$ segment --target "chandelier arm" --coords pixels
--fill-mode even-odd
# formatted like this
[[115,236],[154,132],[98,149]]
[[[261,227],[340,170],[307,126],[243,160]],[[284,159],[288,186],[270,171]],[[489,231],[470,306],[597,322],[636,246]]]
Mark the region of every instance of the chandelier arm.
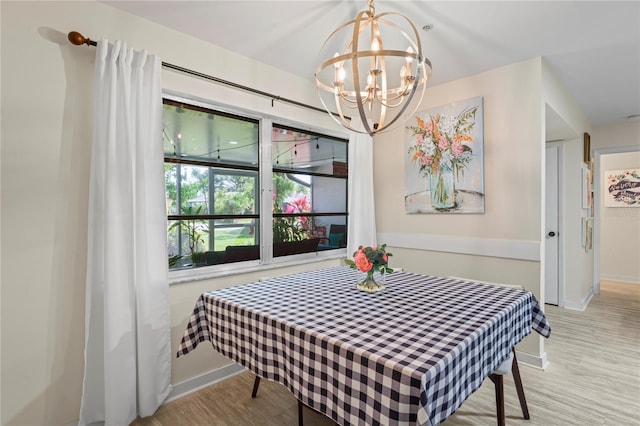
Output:
[[[357,50],[358,46],[359,35],[368,25],[363,26],[361,30],[360,24],[363,22],[370,24],[370,20],[374,18],[370,10],[362,10],[356,17],[353,32],[351,47],[351,58],[353,74],[353,81],[357,107],[363,125],[366,132],[372,136],[372,132],[368,122],[366,114],[364,110],[362,96],[360,88],[358,59],[359,55]],[[364,22],[364,15],[369,17]]]
[[339,125],[340,124],[349,128],[351,127],[350,122],[350,121],[346,119],[341,107],[341,103],[338,101],[336,101],[336,106],[340,119]]
[[378,131],[378,129],[385,128],[385,124],[387,108],[385,105],[381,104],[380,108],[380,112],[378,122],[375,126],[375,130]]
[[[387,128],[391,126],[402,116],[409,105],[409,102],[406,102],[401,108],[398,114],[387,124],[381,128],[377,128],[377,132],[380,132]],[[416,103],[410,114],[413,115],[419,106],[419,103]],[[422,91],[421,97],[423,96],[426,89],[426,85],[422,85],[421,91]],[[417,88],[415,85],[413,86],[411,96],[413,96]]]
[[[404,96],[396,96],[396,97],[389,99],[384,100],[384,101],[379,98],[377,98],[378,102],[382,105],[386,106],[388,108],[395,108],[402,104],[402,100],[404,99]],[[392,102],[400,100],[398,101],[400,102],[395,103]]]
[[[405,51],[393,50],[389,50],[383,49],[377,54],[373,51],[363,51],[350,54],[340,55],[324,62],[319,68],[319,70],[316,75],[321,71],[330,66],[335,66],[336,63],[345,61],[346,60],[357,61],[358,58],[362,58],[374,56],[393,57],[408,58],[418,56],[416,60],[418,66],[423,65],[429,65],[429,71],[431,68],[430,63],[427,59],[417,55],[412,55]],[[422,74],[422,78],[416,80],[413,84],[422,84],[422,82],[426,80],[430,72]],[[332,92],[335,89],[321,82],[317,83],[326,91]],[[401,88],[394,88],[387,90],[387,93],[399,93],[405,90]],[[355,96],[355,91],[340,90],[345,93],[346,93],[350,96]],[[384,60],[382,57],[380,61]]]
[[378,51],[367,50],[365,51],[358,51],[335,56],[322,63],[317,69],[317,72],[331,65],[348,60],[352,60],[354,57],[363,58],[371,56],[390,56],[415,59],[418,63],[426,62],[431,68],[431,63],[428,59],[416,54],[411,54],[406,51],[391,49],[382,49]]
[[[323,97],[320,95],[320,100],[325,109],[329,114],[332,119],[338,124],[348,129],[352,130],[350,123],[350,118],[345,116],[341,109],[339,104],[335,103],[339,113],[333,113],[327,105]],[[336,117],[339,116],[339,120],[338,117]],[[363,132],[358,132],[361,133]]]
[[[346,106],[352,109],[356,107],[357,105],[357,100],[352,99],[348,97],[341,95],[340,94],[340,99],[345,102],[345,106]],[[353,105],[352,107],[349,105]]]
[[[386,120],[387,107],[386,102],[387,96],[389,95],[387,83],[388,76],[387,72],[386,63],[387,55],[383,54],[380,59],[381,73],[381,90],[380,94],[384,100],[384,102],[379,102],[381,106],[379,119],[376,127],[383,125]],[[380,49],[384,52],[384,48],[382,45],[382,40],[380,40]],[[376,20],[376,29],[378,24]],[[375,97],[375,91],[374,94]]]

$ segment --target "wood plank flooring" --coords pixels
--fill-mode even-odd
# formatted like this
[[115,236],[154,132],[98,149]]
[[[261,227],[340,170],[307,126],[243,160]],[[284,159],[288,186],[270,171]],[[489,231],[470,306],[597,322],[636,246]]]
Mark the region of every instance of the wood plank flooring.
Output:
[[[537,426],[640,426],[640,285],[602,281],[600,295],[594,297],[585,312],[572,311],[546,305],[546,314],[552,327],[552,336],[545,343],[550,365],[546,372],[522,364],[520,369],[532,420],[523,420],[512,377],[505,377],[505,407],[508,425]],[[253,374],[244,373],[162,406],[154,416],[136,420],[131,426],[297,426],[297,401],[283,385],[262,380],[257,398],[251,399]],[[443,424],[447,426],[480,426],[496,424],[494,390],[492,382],[487,379],[482,387],[469,398],[458,411]],[[304,426],[332,426],[334,422],[309,409],[304,409]]]

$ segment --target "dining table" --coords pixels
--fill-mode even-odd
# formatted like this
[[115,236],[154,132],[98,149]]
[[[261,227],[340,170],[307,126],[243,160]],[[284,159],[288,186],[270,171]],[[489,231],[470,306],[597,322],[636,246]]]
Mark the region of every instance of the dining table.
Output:
[[325,415],[340,425],[438,425],[450,417],[499,365],[522,339],[534,331],[545,337],[550,337],[551,328],[541,306],[532,292],[513,288],[467,280],[404,272],[385,274],[385,290],[370,294],[355,288],[361,273],[346,266],[337,266],[223,288],[201,294],[197,300],[177,351],[178,357],[188,354],[201,342],[209,341],[215,350],[254,373],[258,377],[282,383],[302,403]]

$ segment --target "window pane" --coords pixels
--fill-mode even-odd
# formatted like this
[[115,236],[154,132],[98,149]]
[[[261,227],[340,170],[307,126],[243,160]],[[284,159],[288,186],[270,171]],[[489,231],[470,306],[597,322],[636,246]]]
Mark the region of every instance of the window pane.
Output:
[[164,165],[165,173],[166,202],[168,216],[178,214],[177,203],[177,165],[165,163]]
[[165,100],[163,116],[164,130],[164,151],[166,157],[186,158],[217,163],[257,166],[259,149],[259,129],[257,121],[219,113],[215,111]]
[[299,213],[303,212],[328,213],[347,212],[347,179],[293,174],[273,172],[274,202],[274,213]]
[[207,263],[204,259],[204,253],[207,249],[209,240],[209,225],[207,220],[194,218],[183,220],[172,220],[168,221],[168,242],[169,268],[176,268],[195,265],[202,266]]
[[224,251],[229,246],[245,246],[256,245],[258,242],[258,219],[224,219],[222,220],[215,220],[213,230],[210,235],[214,242],[214,251]]
[[[273,207],[274,214],[282,213],[287,214],[304,213],[308,213],[312,212],[312,204],[310,186],[310,176],[299,176],[281,173],[273,173],[274,202]],[[275,217],[273,223],[274,256],[278,256],[279,251],[275,249],[275,243],[299,241],[307,239],[310,231],[311,217],[303,216],[296,216],[294,217]]]
[[347,219],[346,215],[337,215],[335,216],[309,216],[275,217],[273,223],[274,236],[273,251],[274,257],[313,252],[324,250],[340,249],[346,247],[347,234],[346,223]]
[[313,228],[314,230],[313,234],[321,238],[319,246],[319,250],[327,250],[347,247],[346,246],[347,236],[347,231],[346,227],[347,219],[346,215],[342,216],[328,216],[316,217]]
[[213,239],[215,249],[208,253],[210,264],[217,264],[228,263],[252,260],[257,260],[260,256],[260,248],[258,239],[259,231],[259,219],[225,219],[223,220],[215,220],[213,231],[211,237]]
[[164,99],[164,132],[165,173],[167,204],[167,214],[172,217],[168,222],[168,239],[171,269],[211,265],[259,258],[259,221],[256,216],[259,212],[259,130],[258,121]]
[[274,257],[313,252],[317,251],[321,240],[312,235],[314,218],[309,216],[293,216],[291,217],[275,217],[273,221],[273,255]]
[[215,192],[214,199],[214,214],[256,214],[257,210],[258,184],[258,177],[257,173],[235,173],[218,169],[212,169]]
[[181,250],[180,231],[176,221],[168,221],[168,248],[169,264],[170,268],[176,266],[180,266],[176,263],[172,264],[172,258],[176,258],[175,263],[181,260],[183,251],[185,250]]
[[259,259],[260,249],[258,237],[259,233],[259,219],[230,219],[216,220],[192,219],[191,220],[169,221],[168,229],[169,247],[169,269],[176,269],[214,265]]
[[347,176],[342,172],[346,170],[348,145],[346,141],[321,135],[313,134],[283,127],[275,126],[272,131],[272,162],[274,168],[288,169],[311,173],[334,174],[334,168],[338,175]]
[[347,212],[347,179],[333,178],[313,176],[312,181],[311,188],[313,196],[313,211],[317,213],[322,213]]
[[[314,134],[282,126],[274,126],[272,134],[273,145],[272,150],[273,184],[274,191],[273,200],[273,253],[274,257],[346,247],[347,177],[347,145],[346,141],[318,134]],[[341,232],[334,232],[330,242],[328,229],[331,225],[342,226]],[[323,216],[328,213],[336,216]],[[298,213],[311,213],[306,215]]]
[[273,205],[275,213],[290,213],[311,212],[312,208],[310,176],[303,176],[301,180],[299,176],[290,174],[278,173],[273,173]]
[[188,215],[201,215],[209,213],[209,167],[195,166],[182,164],[180,167],[180,190],[181,210],[179,214]]

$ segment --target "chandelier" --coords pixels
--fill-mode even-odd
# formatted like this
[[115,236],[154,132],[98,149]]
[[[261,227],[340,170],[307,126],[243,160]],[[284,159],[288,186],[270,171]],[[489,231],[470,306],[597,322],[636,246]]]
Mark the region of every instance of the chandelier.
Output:
[[[422,47],[418,33],[412,22],[403,15],[395,12],[387,12],[376,15],[373,0],[368,0],[368,9],[359,12],[355,19],[345,23],[332,32],[322,46],[319,63],[315,76],[318,92],[322,103],[331,116],[341,125],[355,132],[373,135],[390,129],[404,122],[415,112],[423,97],[427,80],[432,72],[431,62],[422,55]],[[364,128],[353,128],[349,116],[354,114],[360,117]]]

